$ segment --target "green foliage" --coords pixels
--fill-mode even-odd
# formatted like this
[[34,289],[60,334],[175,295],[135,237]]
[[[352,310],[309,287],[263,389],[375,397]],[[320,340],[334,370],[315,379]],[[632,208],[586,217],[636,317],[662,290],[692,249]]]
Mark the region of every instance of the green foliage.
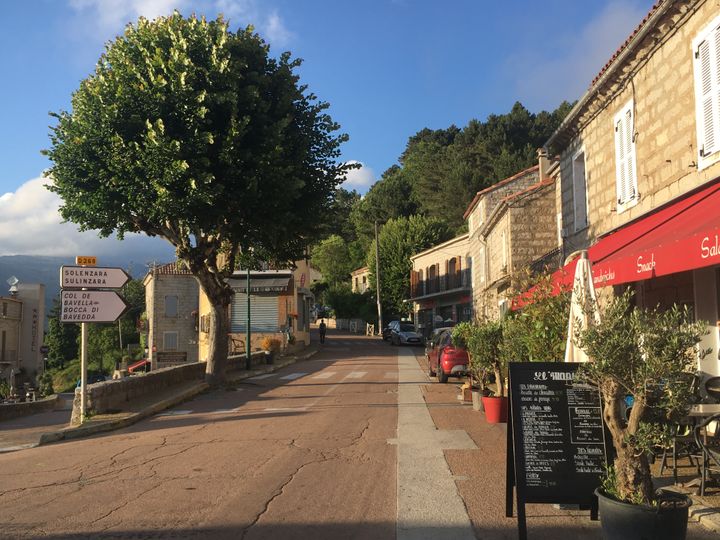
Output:
[[60,299],[58,294],[53,300],[53,305],[50,311],[48,321],[48,331],[43,342],[48,346],[48,365],[52,367],[62,367],[66,363],[79,356],[79,343],[80,325],[76,324],[60,322]]
[[[651,503],[654,496],[645,451],[657,445],[666,445],[671,439],[671,426],[687,413],[691,397],[691,381],[698,356],[697,345],[707,332],[705,322],[691,322],[691,315],[687,308],[673,307],[667,310],[637,308],[633,303],[632,293],[628,292],[610,299],[601,309],[600,322],[580,330],[573,339],[593,360],[581,366],[580,377],[599,386],[602,392],[606,418],[618,456],[615,462],[619,500],[639,500],[645,503]],[[625,421],[623,404],[626,395],[632,396],[634,401],[629,420]],[[704,356],[709,351],[699,351],[699,357]]]
[[473,323],[465,322],[459,324],[453,328],[452,336],[454,340],[464,344],[470,358],[470,367],[474,380],[480,381],[482,386],[490,373],[497,373],[502,381],[506,366],[504,358],[501,354],[501,345],[503,341],[503,324],[499,321],[486,320]]
[[45,370],[38,379],[39,388],[38,388],[40,395],[44,397],[54,394],[53,381],[52,374]]
[[10,397],[10,392],[11,390],[10,385],[8,381],[4,379],[0,379],[0,399],[6,399]]
[[339,235],[332,235],[315,246],[312,251],[312,262],[322,274],[325,281],[331,285],[336,285],[340,283],[349,282],[350,278],[350,273],[354,270],[346,242]]
[[377,318],[376,310],[372,295],[368,292],[361,294],[352,292],[351,287],[348,283],[341,283],[328,289],[325,296],[326,302],[333,310],[336,317],[342,319],[359,318],[367,322],[374,322]]
[[[381,300],[384,310],[396,314],[407,314],[411,306],[403,301],[410,297],[410,274],[412,267],[410,257],[416,253],[449,239],[451,235],[445,222],[436,218],[428,218],[421,216],[411,216],[407,218],[403,217],[389,220],[382,228],[379,234]],[[370,283],[372,288],[376,282],[376,272],[375,247],[373,242],[369,251]]]
[[231,32],[222,17],[212,22],[177,13],[128,25],[123,34],[109,44],[93,72],[72,95],[72,111],[53,114],[58,123],[52,128],[47,187],[62,198],[61,216],[84,230],[97,229],[102,236],[139,232],[167,239],[201,284],[220,323],[212,326],[209,339],[220,344],[208,362],[208,380],[215,385],[224,379],[225,340],[216,334],[228,328],[227,308],[234,293],[227,282],[241,253],[247,257],[281,264],[303,257],[307,246],[326,232],[324,220],[332,215],[333,196],[353,164],[339,163],[340,146],[348,136],[334,134],[339,128],[327,112],[329,105],[307,91],[296,72],[301,62],[287,53],[272,59],[267,44],[249,28]]
[[528,290],[525,305],[519,310],[509,314],[504,323],[506,337],[502,346],[502,353],[508,362],[515,361],[553,362],[563,360],[567,338],[568,316],[571,296],[569,291],[554,292],[550,274],[532,278],[532,285],[528,286],[530,277],[519,279],[526,284],[518,286],[518,290]]

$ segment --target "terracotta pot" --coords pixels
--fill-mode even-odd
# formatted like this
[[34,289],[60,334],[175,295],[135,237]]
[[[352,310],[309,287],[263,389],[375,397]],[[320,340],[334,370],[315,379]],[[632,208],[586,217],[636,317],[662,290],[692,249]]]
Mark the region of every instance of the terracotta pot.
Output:
[[486,416],[487,423],[507,423],[508,397],[483,397],[482,400]]

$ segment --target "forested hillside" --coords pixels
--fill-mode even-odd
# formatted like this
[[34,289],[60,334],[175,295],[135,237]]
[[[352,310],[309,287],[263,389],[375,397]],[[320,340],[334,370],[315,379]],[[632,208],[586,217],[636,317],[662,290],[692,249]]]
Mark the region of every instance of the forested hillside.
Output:
[[[478,191],[537,163],[537,149],[544,144],[573,106],[565,101],[552,112],[531,113],[518,101],[507,114],[492,114],[484,121],[473,119],[463,128],[452,125],[444,129],[424,129],[409,138],[405,150],[398,158],[398,163],[385,171],[364,197],[340,188],[336,197],[333,224],[327,232],[328,237],[313,248],[313,259],[323,274],[332,277],[327,284],[331,287],[347,280],[350,272],[374,259],[373,244],[375,220],[382,225],[390,221],[417,215],[443,222],[447,232],[438,236],[426,235],[425,240],[433,245],[465,230],[463,215],[471,200]],[[385,280],[394,297],[399,298],[408,276],[386,273]],[[391,305],[387,309],[400,310],[402,305]],[[381,270],[384,261],[381,253]]]

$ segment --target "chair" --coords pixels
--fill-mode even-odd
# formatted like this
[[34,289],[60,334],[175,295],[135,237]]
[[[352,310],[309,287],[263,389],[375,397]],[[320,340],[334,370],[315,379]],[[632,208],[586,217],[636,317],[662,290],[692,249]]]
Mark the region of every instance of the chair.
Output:
[[[692,426],[683,424],[676,425],[676,431],[673,440],[673,444],[671,448],[663,448],[660,467],[660,475],[662,475],[664,470],[668,466],[668,459],[672,460],[673,479],[675,484],[678,484],[677,465],[677,460],[683,458],[688,458],[690,465],[696,467],[699,476],[701,473],[701,453],[695,445]],[[667,456],[670,449],[671,451],[671,456]]]
[[716,414],[706,418],[694,428],[694,436],[696,443],[703,453],[700,489],[700,495],[704,497],[707,478],[709,472],[720,472],[720,429],[717,424],[713,433],[709,433],[708,426],[714,422],[720,422],[720,414]]
[[706,380],[705,385],[705,390],[707,395],[711,398],[719,402],[720,402],[720,377],[716,376],[717,377],[712,377]]

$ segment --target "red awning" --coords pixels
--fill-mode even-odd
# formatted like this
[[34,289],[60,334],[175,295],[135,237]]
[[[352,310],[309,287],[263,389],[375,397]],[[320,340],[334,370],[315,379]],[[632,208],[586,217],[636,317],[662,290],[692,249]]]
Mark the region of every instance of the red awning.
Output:
[[[593,283],[598,287],[628,283],[709,266],[720,264],[720,181],[696,192],[604,237],[588,250],[588,257],[593,265]],[[554,274],[554,282],[570,286],[573,279],[576,259]]]

